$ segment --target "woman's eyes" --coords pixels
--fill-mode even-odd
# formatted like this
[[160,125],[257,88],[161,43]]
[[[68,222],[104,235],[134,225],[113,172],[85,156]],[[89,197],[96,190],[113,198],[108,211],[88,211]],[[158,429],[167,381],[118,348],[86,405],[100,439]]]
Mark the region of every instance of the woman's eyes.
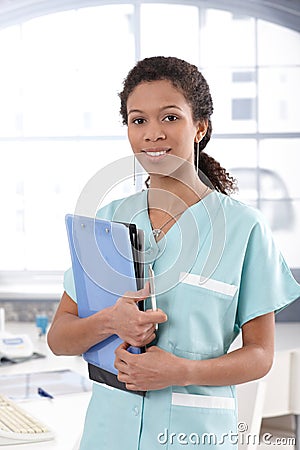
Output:
[[[174,115],[170,114],[163,118],[163,121],[170,122],[172,122],[178,120],[178,117]],[[141,125],[145,123],[146,121],[146,119],[141,118],[137,118],[133,120],[132,119],[132,123],[137,125]]]
[[145,121],[145,119],[139,118],[135,119],[131,122],[138,125],[139,125],[144,123]]
[[178,117],[174,115],[168,115],[163,119],[166,121],[171,121],[169,122],[175,121],[179,118]]

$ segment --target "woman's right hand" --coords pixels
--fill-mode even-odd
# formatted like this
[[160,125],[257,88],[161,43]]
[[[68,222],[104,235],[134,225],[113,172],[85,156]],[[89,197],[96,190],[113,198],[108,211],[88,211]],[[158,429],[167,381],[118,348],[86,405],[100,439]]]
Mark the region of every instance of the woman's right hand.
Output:
[[150,343],[155,339],[155,323],[164,323],[167,319],[166,314],[161,310],[153,311],[151,310],[141,311],[138,307],[137,303],[145,299],[150,296],[149,283],[146,283],[144,288],[135,292],[126,292],[123,296],[118,299],[112,309],[112,326],[115,333],[124,341],[133,346],[141,347]]

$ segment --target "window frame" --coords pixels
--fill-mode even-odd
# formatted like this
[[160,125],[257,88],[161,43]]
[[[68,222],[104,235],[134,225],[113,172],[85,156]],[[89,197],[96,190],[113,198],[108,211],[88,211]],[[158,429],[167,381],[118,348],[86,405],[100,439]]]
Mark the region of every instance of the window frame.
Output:
[[[137,61],[141,53],[140,34],[140,11],[141,5],[146,3],[183,4],[181,0],[132,0],[122,2],[118,0],[104,1],[66,0],[60,1],[46,0],[26,1],[19,0],[12,2],[7,2],[1,5],[0,30],[9,26],[15,25],[48,14],[69,10],[97,6],[111,5],[121,3],[134,5],[135,47],[135,57]],[[299,32],[300,2],[291,0],[276,0],[271,3],[258,0],[247,2],[239,0],[225,2],[221,1],[187,0],[184,5],[196,6],[200,9],[218,9],[240,15],[244,15],[274,23]],[[57,300],[61,297],[62,290],[61,286],[63,271],[25,271],[1,271],[2,288],[0,290],[0,300],[26,299]],[[280,139],[287,139],[300,138],[300,132],[261,133],[257,130],[252,133],[214,133],[214,139],[255,139],[258,148],[261,140],[273,138]],[[30,142],[41,139],[36,137],[1,137],[0,143],[6,141]],[[93,139],[99,141],[110,139],[119,139],[118,136],[80,136],[81,141]],[[62,136],[58,139],[69,140],[79,139],[74,136]],[[254,99],[257,117],[258,94],[256,90],[256,96]],[[56,141],[57,137],[42,137],[50,141]],[[25,287],[24,292],[16,289],[16,285]],[[257,76],[258,66],[253,68]],[[295,268],[294,273],[298,274],[300,269]]]

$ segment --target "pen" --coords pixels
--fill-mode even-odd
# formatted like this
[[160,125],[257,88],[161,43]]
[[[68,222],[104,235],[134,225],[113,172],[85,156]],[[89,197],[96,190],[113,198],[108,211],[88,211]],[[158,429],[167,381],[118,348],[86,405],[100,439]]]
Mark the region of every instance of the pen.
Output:
[[42,397],[44,397],[52,399],[54,398],[53,396],[40,387],[38,389],[38,394]]
[[[151,265],[150,264],[148,268],[150,287],[150,293],[152,308],[153,312],[157,310],[156,297],[155,291],[154,276],[154,272]],[[155,327],[156,331],[158,328],[158,324],[156,324]]]

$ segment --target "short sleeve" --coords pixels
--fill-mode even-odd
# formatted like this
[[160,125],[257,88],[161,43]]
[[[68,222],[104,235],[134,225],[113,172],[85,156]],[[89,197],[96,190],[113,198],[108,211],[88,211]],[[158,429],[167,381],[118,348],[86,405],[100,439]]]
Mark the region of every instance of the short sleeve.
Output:
[[77,304],[77,300],[75,286],[72,267],[64,273],[64,278],[63,283],[65,292],[72,298],[72,300],[76,302]]
[[300,297],[300,286],[293,277],[291,272],[275,243],[270,228],[263,220],[259,220],[253,227],[249,236],[244,259],[238,301],[236,323],[240,327],[248,321],[256,317],[273,311],[277,312],[281,310],[293,301]]

